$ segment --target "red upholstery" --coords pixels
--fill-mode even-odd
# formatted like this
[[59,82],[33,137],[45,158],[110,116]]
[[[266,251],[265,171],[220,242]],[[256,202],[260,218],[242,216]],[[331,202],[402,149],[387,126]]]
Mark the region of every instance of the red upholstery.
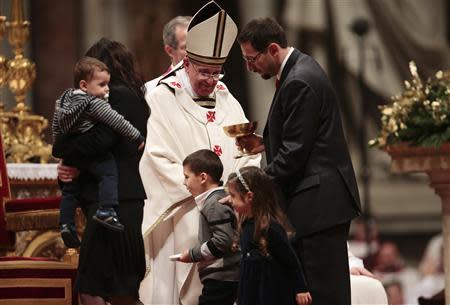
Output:
[[37,210],[55,209],[59,209],[61,198],[60,196],[51,196],[53,197],[41,198],[30,198],[16,199],[8,200],[5,204],[5,209],[6,213],[21,212]]
[[0,188],[0,219],[0,246],[9,248],[13,248],[15,241],[15,236],[12,232],[27,230],[34,230],[53,229],[58,227],[59,208],[61,197],[57,196],[38,198],[10,199],[11,195],[7,172],[6,161],[4,157],[3,146],[0,135],[0,174],[1,179]]
[[60,262],[58,260],[49,258],[41,257],[31,257],[13,256],[2,256],[4,257],[0,257],[0,262],[3,261],[47,261],[45,262],[52,261],[56,261]]
[[3,200],[0,199],[0,248],[2,248],[10,250],[14,249],[15,243],[15,232],[6,230],[6,225],[4,209]]
[[7,231],[6,229],[5,214],[4,209],[3,198],[10,198],[10,189],[8,177],[7,175],[6,164],[3,147],[3,141],[0,133],[0,248],[5,248],[9,250],[13,249],[15,244],[15,233],[11,231]]
[[42,304],[57,304],[78,305],[78,296],[74,291],[74,286],[76,275],[76,268],[71,264],[43,258],[9,257],[0,257],[0,305],[7,304],[14,302],[18,304],[31,304],[35,305]]
[[[28,304],[39,305],[78,305],[78,296],[74,290],[77,267],[75,263],[62,262],[51,259],[31,257],[0,257],[0,305],[24,305]],[[14,246],[14,231],[51,228],[56,228],[58,224],[60,197],[36,198],[6,200],[11,197],[2,140],[0,135],[0,246]]]

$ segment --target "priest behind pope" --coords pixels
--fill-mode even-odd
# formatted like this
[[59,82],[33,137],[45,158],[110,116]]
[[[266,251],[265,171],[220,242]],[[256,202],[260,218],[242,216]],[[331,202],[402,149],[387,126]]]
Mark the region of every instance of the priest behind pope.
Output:
[[195,265],[171,261],[169,257],[195,245],[198,241],[199,211],[192,197],[183,184],[184,180],[182,162],[186,156],[200,149],[210,149],[219,156],[224,166],[223,179],[238,168],[249,165],[259,166],[261,155],[243,157],[237,160],[233,157],[238,153],[234,138],[225,136],[222,126],[248,122],[240,105],[220,80],[222,76],[222,67],[237,35],[237,26],[228,14],[212,0],[199,10],[192,19],[188,27],[186,46],[187,50],[187,57],[160,81],[159,85],[152,91],[147,100],[152,110],[147,126],[146,148],[140,163],[140,174],[149,199],[145,204],[143,226],[148,272],[141,284],[140,297],[145,304],[171,304],[196,305],[202,288]]

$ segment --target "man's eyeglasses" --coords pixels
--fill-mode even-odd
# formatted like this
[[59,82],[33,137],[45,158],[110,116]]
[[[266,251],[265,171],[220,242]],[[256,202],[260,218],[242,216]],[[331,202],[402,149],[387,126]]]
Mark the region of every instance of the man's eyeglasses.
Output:
[[224,70],[212,73],[208,73],[199,71],[197,67],[191,61],[191,64],[193,68],[201,77],[202,78],[206,80],[211,78],[215,81],[217,81],[223,78],[225,74],[225,72]]
[[243,60],[250,64],[254,64],[257,60],[259,57],[263,52],[257,52],[259,53],[254,56],[242,56]]

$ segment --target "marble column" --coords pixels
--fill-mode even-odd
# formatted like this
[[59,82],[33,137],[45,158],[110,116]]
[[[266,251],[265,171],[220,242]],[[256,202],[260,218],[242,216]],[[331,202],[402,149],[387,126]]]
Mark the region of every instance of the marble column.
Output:
[[442,206],[442,225],[444,253],[445,288],[445,296],[446,304],[450,304],[450,269],[450,143],[446,143],[437,149],[432,148],[414,147],[403,145],[398,145],[386,148],[386,150],[392,158],[391,170],[396,173],[419,172],[423,172],[428,175],[430,182],[430,187],[434,189],[437,195],[440,197]]

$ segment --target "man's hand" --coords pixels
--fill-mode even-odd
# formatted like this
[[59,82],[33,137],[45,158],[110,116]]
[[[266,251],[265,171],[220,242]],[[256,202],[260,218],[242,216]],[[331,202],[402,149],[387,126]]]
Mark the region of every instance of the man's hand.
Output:
[[143,150],[145,146],[145,142],[143,142],[139,145],[138,149],[139,151]]
[[305,292],[307,293],[300,293],[296,294],[296,299],[297,305],[308,305],[312,302],[312,298],[309,292]]
[[350,270],[350,274],[352,275],[356,275],[361,276],[359,275],[366,276],[373,278],[377,278],[371,272],[366,269],[362,267],[351,267]]
[[57,166],[57,172],[59,180],[61,180],[63,182],[70,182],[77,177],[78,177],[79,173],[79,171],[77,168],[64,165],[63,166],[62,160],[61,159]]
[[255,134],[251,134],[249,135],[238,137],[236,139],[236,145],[243,151],[247,153],[255,154],[260,153],[264,151],[264,145],[262,136]]

